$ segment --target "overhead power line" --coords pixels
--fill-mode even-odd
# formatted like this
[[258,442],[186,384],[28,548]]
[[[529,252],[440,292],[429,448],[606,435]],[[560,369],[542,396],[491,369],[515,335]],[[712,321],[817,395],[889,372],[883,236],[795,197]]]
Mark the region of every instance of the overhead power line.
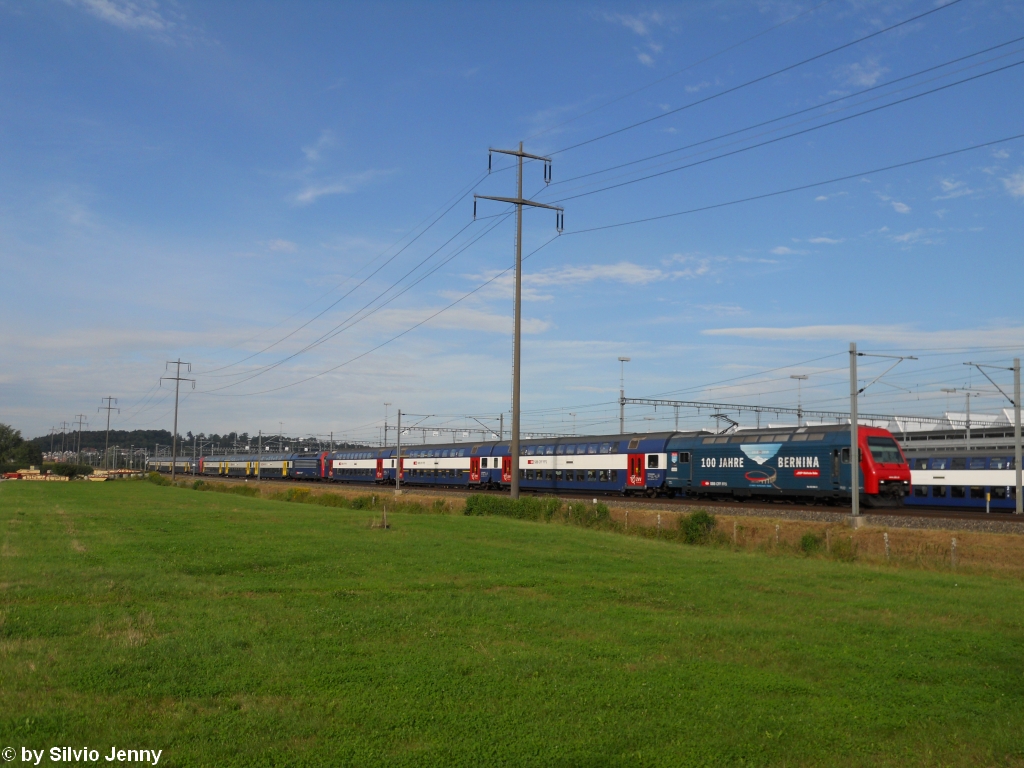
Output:
[[981,73],[885,104],[874,107],[777,137],[672,168],[574,195],[557,198],[554,202],[563,202],[584,197],[619,188],[684,170],[783,141],[899,105],[960,85],[1023,65],[1024,61],[1020,61]]
[[1024,138],[1024,133],[938,154],[820,181],[738,199],[645,218],[565,232],[564,235],[574,235],[644,223],[712,210],[783,195],[849,180],[871,174],[881,173],[952,156]]
[[[842,102],[894,85],[999,49],[1023,41],[1024,35],[1008,41],[953,59],[926,68],[879,84],[764,121],[675,148],[604,168],[551,182],[550,189],[569,183],[663,157],[727,138]],[[890,96],[908,89],[979,66],[1021,52],[1016,50],[988,60],[974,64],[956,71],[943,74],[931,79],[888,94]],[[878,95],[875,99],[883,98],[887,95]],[[851,108],[859,105],[851,105],[845,108]]]
[[836,47],[782,68],[682,106],[566,147],[551,153],[551,155],[557,155],[604,139],[664,118],[772,78],[868,40],[958,4],[964,0],[951,0],[949,2]]
[[602,104],[573,117],[525,137],[524,141],[531,139],[544,134],[580,119],[679,75],[691,69],[725,54],[791,23],[804,16],[811,14],[833,0],[825,0],[810,8],[796,14],[762,31],[691,63],[682,68],[633,90],[627,92]]

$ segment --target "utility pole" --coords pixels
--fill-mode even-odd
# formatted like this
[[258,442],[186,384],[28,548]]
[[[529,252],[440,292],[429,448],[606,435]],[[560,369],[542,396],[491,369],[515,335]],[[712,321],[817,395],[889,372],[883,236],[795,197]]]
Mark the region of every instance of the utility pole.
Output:
[[396,439],[395,480],[395,495],[400,494],[400,486],[402,465],[401,454],[401,410],[399,409],[397,413]]
[[851,443],[850,454],[851,476],[851,513],[856,519],[859,515],[859,461],[858,418],[857,409],[858,403],[857,354],[857,347],[855,342],[850,342],[850,407]]
[[624,382],[624,364],[631,361],[631,357],[619,357],[618,359],[620,363],[620,396],[619,400],[620,408],[620,434],[625,434],[624,423],[624,409],[625,405]]
[[393,403],[386,402],[384,403],[385,411],[385,416],[384,425],[382,446],[388,446],[387,438],[388,440],[388,407]]
[[259,430],[258,441],[258,452],[259,458],[257,462],[256,473],[257,480],[259,480],[261,471],[262,449],[262,432],[263,431]]
[[499,414],[499,442],[503,441],[504,437],[503,420],[503,412]]
[[172,437],[172,461],[171,465],[172,473],[172,482],[174,482],[176,475],[177,438],[179,391],[181,381],[188,381],[192,383],[192,388],[195,389],[195,379],[184,378],[180,376],[182,365],[186,366],[187,372],[191,372],[191,364],[182,362],[180,358],[175,361],[168,361],[165,366],[165,371],[171,364],[176,365],[175,377],[161,377],[161,382],[165,379],[175,381],[175,394],[174,427]]
[[62,452],[61,460],[63,461],[65,457],[63,456],[66,452],[66,435],[68,426],[70,426],[67,421],[62,421],[61,429],[62,429]]
[[511,499],[519,499],[520,386],[521,380],[521,312],[522,280],[522,223],[523,207],[527,206],[550,209],[556,211],[556,228],[561,233],[563,224],[563,208],[535,202],[523,198],[523,157],[543,162],[545,182],[549,183],[551,179],[551,159],[526,153],[521,141],[517,150],[489,149],[489,169],[491,153],[496,153],[511,155],[517,157],[517,198],[474,195],[474,219],[476,211],[476,199],[485,199],[516,205],[516,238],[514,328],[513,373],[513,402],[511,446],[510,450],[512,462]]
[[104,457],[104,465],[108,465],[107,454],[109,444],[110,410],[116,410],[120,413],[119,408],[113,407],[112,403],[117,401],[117,399],[109,396],[101,399],[101,400],[106,401],[106,405],[98,408],[98,412],[101,410],[107,410],[107,418]]
[[78,430],[77,448],[76,459],[76,464],[81,464],[81,433],[82,427],[85,422],[85,416],[80,414],[75,417],[79,420],[77,422]]
[[809,379],[808,375],[790,375],[791,379],[797,380],[798,384],[798,394],[797,413],[798,427],[802,426],[802,417],[801,394],[801,387],[802,381]]
[[51,439],[50,458],[51,462],[53,460],[53,456],[54,440],[56,431],[56,427],[51,427],[51,431],[50,433]]

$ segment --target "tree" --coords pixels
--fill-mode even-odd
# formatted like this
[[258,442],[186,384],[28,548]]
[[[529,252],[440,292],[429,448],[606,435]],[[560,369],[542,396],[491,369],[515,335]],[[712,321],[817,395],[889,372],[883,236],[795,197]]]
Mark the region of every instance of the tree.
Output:
[[0,423],[0,463],[11,463],[15,461],[14,452],[24,443],[20,430],[15,429],[9,425]]

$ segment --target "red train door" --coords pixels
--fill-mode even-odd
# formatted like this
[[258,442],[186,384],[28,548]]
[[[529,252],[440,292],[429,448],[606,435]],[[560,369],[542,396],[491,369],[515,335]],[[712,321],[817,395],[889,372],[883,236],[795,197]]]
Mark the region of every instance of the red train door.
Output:
[[323,452],[320,456],[320,477],[325,479],[328,475],[328,464],[327,457],[329,456],[329,452]]
[[481,478],[480,475],[480,457],[470,457],[470,483],[479,483]]
[[504,456],[502,459],[502,482],[510,483],[512,478],[512,456]]
[[400,479],[405,480],[404,471],[404,458],[401,458],[398,460],[399,464],[399,473]]
[[645,454],[628,454],[628,462],[627,487],[645,487]]
[[376,461],[376,480],[383,480],[384,478],[383,459],[379,457]]

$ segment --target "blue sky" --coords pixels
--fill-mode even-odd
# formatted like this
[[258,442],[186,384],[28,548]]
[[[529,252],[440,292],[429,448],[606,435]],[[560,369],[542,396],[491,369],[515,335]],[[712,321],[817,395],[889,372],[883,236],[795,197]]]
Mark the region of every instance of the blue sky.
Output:
[[[511,284],[514,226],[502,204],[481,202],[474,223],[471,192],[510,197],[516,180],[500,155],[486,176],[489,145],[552,155],[554,184],[545,188],[540,164],[526,165],[524,191],[547,203],[707,158],[706,163],[564,202],[566,231],[557,239],[551,211],[527,211],[524,232],[525,269],[523,388],[524,428],[565,431],[617,429],[618,356],[628,354],[627,393],[795,406],[794,374],[808,374],[802,395],[805,407],[842,408],[847,345],[918,355],[865,397],[864,410],[939,414],[948,406],[942,387],[981,386],[963,361],[1005,362],[1024,351],[1024,327],[1016,287],[1024,276],[1024,139],[881,173],[870,170],[1024,134],[1024,40],[887,86],[895,80],[1024,36],[1024,6],[1000,0],[962,0],[911,23],[700,105],[676,110],[943,5],[930,0],[536,4],[198,3],[155,0],[54,0],[28,4],[0,1],[0,357],[0,418],[35,436],[80,412],[93,418],[102,396],[119,397],[121,428],[170,428],[168,389],[157,385],[167,359],[192,361],[197,387],[181,405],[181,431],[283,430],[376,439],[387,403],[450,425],[510,409]],[[727,202],[845,176],[848,181],[647,223],[589,232],[578,231]],[[976,76],[971,81],[761,147],[753,145]],[[629,411],[632,429],[664,425],[666,413],[637,408]],[[674,149],[674,154],[580,179],[574,178]],[[993,412],[1002,405],[989,388],[972,407]],[[684,417],[685,426],[709,426],[707,413]],[[645,125],[567,149],[651,117]],[[716,138],[775,118],[785,119],[726,138]],[[335,327],[345,330],[297,355]]]

